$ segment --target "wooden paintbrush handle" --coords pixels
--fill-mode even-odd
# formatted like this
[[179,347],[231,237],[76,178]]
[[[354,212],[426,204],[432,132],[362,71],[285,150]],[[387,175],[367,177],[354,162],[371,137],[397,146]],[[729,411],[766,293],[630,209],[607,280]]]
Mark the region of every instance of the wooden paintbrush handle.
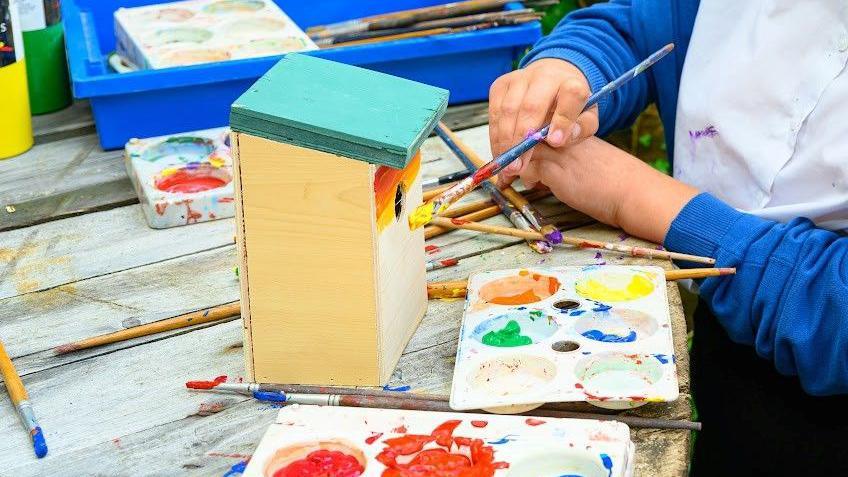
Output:
[[17,405],[21,401],[28,399],[28,394],[19,375],[16,370],[1,341],[0,343],[0,374],[2,374],[7,391],[13,403]]
[[56,354],[60,354],[104,345],[158,333],[216,321],[240,315],[240,302],[234,302],[207,309],[192,312],[175,317],[123,330],[86,339],[60,346],[55,349]]

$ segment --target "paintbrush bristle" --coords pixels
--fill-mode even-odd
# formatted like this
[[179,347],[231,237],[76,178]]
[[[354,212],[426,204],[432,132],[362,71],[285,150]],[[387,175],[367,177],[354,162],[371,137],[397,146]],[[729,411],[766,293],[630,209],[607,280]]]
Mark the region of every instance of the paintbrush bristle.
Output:
[[438,201],[426,203],[418,207],[408,218],[410,230],[414,230],[419,228],[430,222],[432,219],[436,210],[438,209],[439,203]]
[[35,453],[38,458],[42,458],[46,456],[48,452],[48,450],[45,439],[43,435],[42,429],[39,427],[37,427],[31,431],[31,437],[33,444],[33,448]]
[[79,350],[81,348],[77,344],[73,343],[69,343],[55,347],[53,351],[55,355],[60,355],[65,354]]

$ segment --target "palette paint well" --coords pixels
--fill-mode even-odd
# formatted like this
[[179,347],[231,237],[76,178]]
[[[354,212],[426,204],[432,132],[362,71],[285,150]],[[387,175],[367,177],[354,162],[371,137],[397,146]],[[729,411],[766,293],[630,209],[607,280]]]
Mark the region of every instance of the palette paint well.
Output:
[[673,401],[679,395],[674,356],[664,271],[658,267],[594,266],[485,271],[470,278],[456,361],[450,404],[456,410],[485,409],[550,402],[585,401],[601,407],[618,408],[634,407],[652,401]]
[[457,468],[478,477],[558,477],[576,475],[587,477],[627,477],[632,476],[634,449],[627,426],[619,422],[576,419],[543,419],[511,416],[358,408],[346,408],[291,405],[280,410],[275,422],[267,430],[244,472],[245,477],[333,476],[338,477],[408,477],[456,475]]

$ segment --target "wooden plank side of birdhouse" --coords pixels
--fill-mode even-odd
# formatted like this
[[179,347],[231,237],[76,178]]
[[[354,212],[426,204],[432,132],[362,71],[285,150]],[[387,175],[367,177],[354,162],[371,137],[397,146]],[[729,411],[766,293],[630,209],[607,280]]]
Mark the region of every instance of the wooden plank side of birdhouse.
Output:
[[361,161],[238,133],[238,182],[237,200],[241,201],[239,215],[243,251],[240,278],[246,286],[242,289],[248,305],[246,353],[256,381],[305,384],[374,385],[380,380],[377,356],[377,319],[374,230],[376,226],[371,165]]

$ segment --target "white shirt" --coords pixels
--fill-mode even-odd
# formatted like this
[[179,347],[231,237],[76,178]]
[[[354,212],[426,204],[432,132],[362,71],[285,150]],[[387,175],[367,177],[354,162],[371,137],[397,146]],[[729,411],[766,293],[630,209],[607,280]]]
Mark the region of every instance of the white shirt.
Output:
[[835,230],[848,229],[848,0],[703,0],[700,5],[683,71],[678,99],[675,136],[674,176],[717,197],[738,209],[777,221],[786,221],[798,216],[809,218],[822,227]]

